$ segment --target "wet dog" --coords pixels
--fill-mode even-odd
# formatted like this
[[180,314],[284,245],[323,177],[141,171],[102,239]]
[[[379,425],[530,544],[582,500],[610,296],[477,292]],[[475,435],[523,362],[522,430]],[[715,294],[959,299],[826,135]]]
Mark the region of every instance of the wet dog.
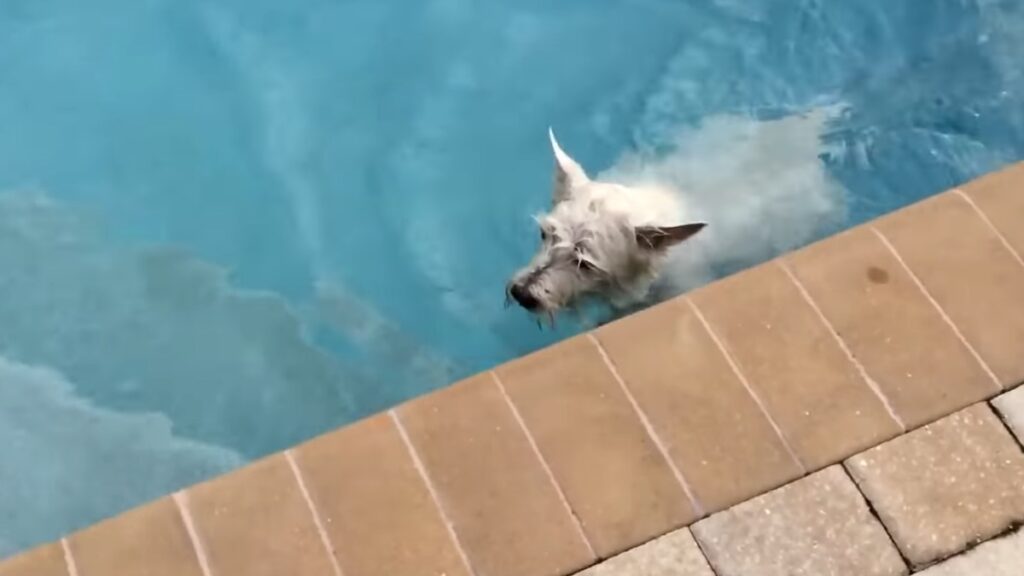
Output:
[[549,212],[536,217],[540,238],[539,249],[527,265],[515,273],[506,286],[506,295],[528,311],[552,319],[561,310],[575,308],[587,299],[601,300],[616,310],[625,310],[644,301],[661,274],[671,251],[685,249],[679,245],[705,228],[705,223],[688,221],[683,199],[675,191],[652,186],[634,187],[591,179],[579,164],[560,147],[553,132],[548,130],[555,161],[552,206]]

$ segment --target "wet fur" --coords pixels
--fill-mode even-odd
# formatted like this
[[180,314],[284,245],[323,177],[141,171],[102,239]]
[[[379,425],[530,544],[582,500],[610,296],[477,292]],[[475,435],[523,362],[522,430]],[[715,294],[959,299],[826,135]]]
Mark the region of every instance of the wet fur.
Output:
[[507,294],[529,311],[552,318],[561,310],[577,308],[582,302],[593,299],[606,303],[615,310],[626,311],[645,301],[673,251],[683,249],[680,244],[701,230],[705,224],[689,221],[681,197],[673,191],[657,187],[635,187],[590,179],[579,164],[561,149],[553,133],[548,131],[555,161],[551,211],[536,217],[541,239],[539,248],[529,263],[514,274],[507,285]]

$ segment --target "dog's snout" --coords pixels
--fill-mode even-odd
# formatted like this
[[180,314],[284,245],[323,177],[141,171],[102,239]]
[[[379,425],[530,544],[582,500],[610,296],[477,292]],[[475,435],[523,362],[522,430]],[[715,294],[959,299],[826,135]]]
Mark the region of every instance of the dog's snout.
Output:
[[525,286],[521,284],[513,284],[509,291],[512,297],[519,305],[528,310],[535,310],[540,304],[539,300],[533,296]]

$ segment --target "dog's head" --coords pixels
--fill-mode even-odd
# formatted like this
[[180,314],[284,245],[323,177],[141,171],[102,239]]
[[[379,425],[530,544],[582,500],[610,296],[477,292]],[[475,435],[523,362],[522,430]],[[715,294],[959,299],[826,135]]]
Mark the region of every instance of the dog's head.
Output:
[[540,247],[530,262],[513,276],[506,288],[507,296],[532,313],[552,315],[561,309],[574,306],[583,298],[590,296],[604,297],[613,303],[635,300],[643,297],[657,273],[657,265],[669,249],[700,231],[705,225],[701,223],[666,226],[634,226],[620,202],[614,203],[609,190],[630,192],[621,186],[591,180],[579,164],[563,151],[549,129],[549,136],[555,159],[552,205],[550,212],[536,217],[540,238]]

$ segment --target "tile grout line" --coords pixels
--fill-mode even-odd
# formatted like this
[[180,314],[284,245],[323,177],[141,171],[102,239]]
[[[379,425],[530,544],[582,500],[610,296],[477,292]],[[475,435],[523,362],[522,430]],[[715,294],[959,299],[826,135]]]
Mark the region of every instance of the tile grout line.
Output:
[[690,308],[723,355],[735,375],[752,398],[780,440],[789,455],[804,475],[808,473],[807,467],[799,457],[783,432],[767,408],[763,400],[754,389],[746,377],[740,369],[738,364],[726,347],[724,343],[715,332],[691,298],[684,297]]
[[620,387],[648,435],[652,440],[673,474],[678,483],[682,488],[693,507],[693,511],[698,519],[705,516],[706,512],[703,506],[699,501],[682,472],[671,457],[666,446],[641,408],[613,362],[600,342],[592,332],[585,334],[599,353],[606,366]]
[[197,558],[201,571],[204,576],[212,576],[213,572],[209,563],[207,554],[194,523],[191,513],[188,507],[188,501],[186,492],[183,490],[173,493],[172,498],[175,503],[191,542],[193,546],[193,550]]
[[957,188],[953,191],[969,204],[980,218],[995,235],[1020,265],[1024,268],[1024,260],[1014,247],[1009,242],[980,207],[976,204],[974,200],[960,188]]
[[424,483],[439,515],[459,556],[461,561],[469,574],[473,576],[476,572],[472,565],[460,539],[437,491],[410,438],[395,409],[393,408],[387,411],[399,434],[417,472]]
[[883,233],[873,225],[868,225],[869,229],[878,237],[907,273],[921,292],[938,312],[947,325],[951,328],[956,336],[975,359],[989,377],[996,388],[996,392],[1002,392],[1003,388],[998,378],[977,351],[970,343],[941,306],[927,289],[918,276],[914,273],[895,247]]
[[1017,432],[1010,424],[1007,416],[994,402],[995,398],[994,398],[986,402],[986,403],[997,419],[1019,448],[1024,452],[1024,434],[1018,436]]
[[[859,482],[847,464],[848,461],[861,455],[862,453],[851,457],[839,464],[847,476],[851,480],[865,502],[869,512],[881,526],[908,569],[911,575],[915,575],[945,563],[954,558],[968,554],[977,548],[987,543],[1013,534],[1024,527],[1024,523],[1012,522],[999,532],[981,541],[968,541],[964,547],[954,552],[917,566],[906,556],[880,515],[870,498],[864,493]],[[997,416],[999,412],[995,410]]]
[[309,510],[333,570],[335,576],[344,576],[344,573],[334,553],[334,547],[326,530],[322,520],[302,475],[294,456],[293,450],[290,448],[283,453],[287,461],[297,483],[298,487]]
[[709,569],[712,575],[713,576],[719,576],[715,565],[712,561],[710,556],[701,541],[701,540],[694,531],[692,526],[688,528],[690,535],[694,542],[699,552],[704,559],[706,565]]
[[69,576],[79,576],[77,565],[72,554],[69,543],[66,537],[62,537],[60,541],[66,566]]
[[838,463],[839,467],[852,484],[857,492],[861,497],[869,513],[882,529],[886,535],[900,559],[908,570],[908,574],[912,574],[915,572],[914,565],[903,552],[889,528],[882,519],[878,511],[871,500],[864,492],[856,478],[847,465],[847,460],[858,457],[861,454],[858,454]]
[[525,422],[504,386],[496,372],[491,369],[490,374],[494,383],[508,406],[530,446],[555,490],[561,503],[572,519],[579,535],[593,558],[600,559],[583,527],[583,523],[570,504],[566,496]]
[[871,375],[840,336],[833,325],[827,318],[801,282],[786,263],[781,259],[777,259],[776,262],[800,293],[805,302],[809,305],[859,374],[862,379],[883,405],[888,414],[900,428],[902,434],[907,431],[907,427],[878,383]]
[[972,540],[967,543],[965,547],[928,565],[924,566],[920,569],[913,572],[911,576],[916,576],[926,570],[941,566],[956,558],[966,556],[972,553],[979,548],[987,544],[1016,535],[1024,526],[1024,522],[1012,522],[1001,531],[985,540],[979,541]]

